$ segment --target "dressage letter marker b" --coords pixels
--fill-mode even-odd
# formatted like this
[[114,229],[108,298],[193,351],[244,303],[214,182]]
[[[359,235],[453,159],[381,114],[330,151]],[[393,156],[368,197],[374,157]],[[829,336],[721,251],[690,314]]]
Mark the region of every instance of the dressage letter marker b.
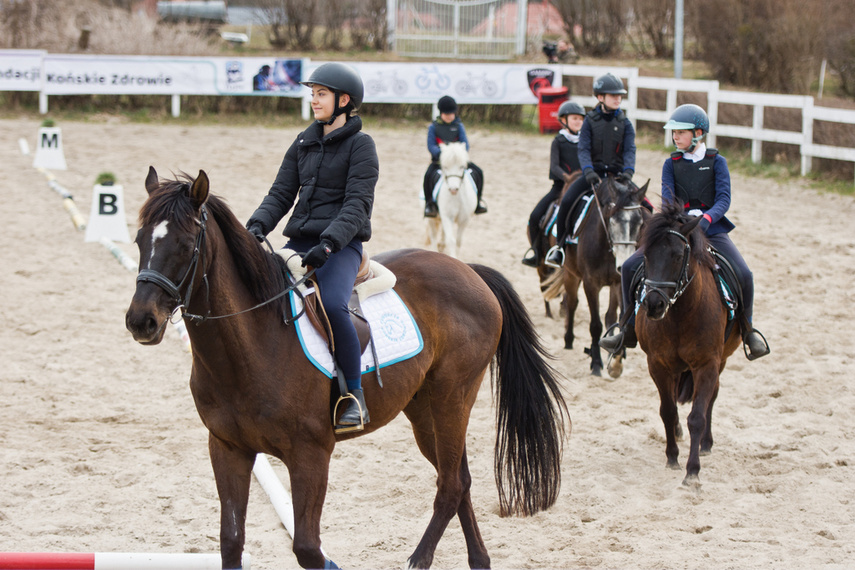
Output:
[[87,225],[85,242],[94,242],[106,238],[116,242],[129,243],[130,239],[124,212],[123,189],[121,185],[96,185],[93,190],[92,204],[89,221]]
[[66,170],[67,167],[63,151],[62,142],[61,129],[56,127],[43,127],[39,129],[37,148],[33,163],[33,167],[39,167],[51,170]]

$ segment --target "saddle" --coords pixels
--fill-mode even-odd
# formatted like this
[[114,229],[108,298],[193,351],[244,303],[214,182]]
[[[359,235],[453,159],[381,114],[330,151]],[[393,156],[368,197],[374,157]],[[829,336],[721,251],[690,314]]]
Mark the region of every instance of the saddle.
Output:
[[[585,191],[574,203],[568,212],[566,228],[573,228],[573,232],[568,232],[567,243],[576,243],[579,229],[589,209],[590,201],[593,195],[593,191]],[[540,229],[543,235],[547,237],[553,232],[556,224],[560,207],[560,199],[551,203],[540,222]]]
[[[370,326],[361,309],[360,302],[369,296],[386,291],[394,287],[396,277],[388,269],[370,259],[367,253],[364,251],[348,306],[351,320],[359,338],[361,352],[365,350],[371,340]],[[335,341],[326,311],[322,304],[319,285],[315,279],[309,277],[307,281],[313,289],[310,293],[305,283],[301,288],[304,310],[311,324],[328,344],[330,351],[334,353]],[[298,279],[307,273],[301,265],[301,258],[295,251],[284,249],[277,252],[285,261],[288,272]]]

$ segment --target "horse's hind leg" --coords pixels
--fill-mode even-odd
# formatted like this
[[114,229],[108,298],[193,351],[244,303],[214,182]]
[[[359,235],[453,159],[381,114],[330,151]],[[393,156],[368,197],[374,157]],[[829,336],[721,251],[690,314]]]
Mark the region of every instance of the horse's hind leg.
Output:
[[714,443],[711,428],[713,407],[719,391],[719,384],[717,382],[706,413],[706,428],[700,442],[700,455],[702,456],[710,454]]
[[[434,513],[429,524],[418,545],[409,559],[409,568],[427,568],[431,565],[437,545],[454,513],[457,513],[466,542],[470,568],[490,568],[490,559],[476,520],[470,494],[471,479],[464,443],[461,453],[456,477],[443,476],[445,461],[440,461],[437,455],[437,441],[433,418],[430,412],[429,396],[423,392],[405,408],[405,413],[412,423],[414,435],[420,451],[437,470],[438,478],[437,485],[438,489],[434,503]],[[442,444],[443,450],[448,446]],[[469,414],[463,410],[462,414]]]
[[248,501],[252,469],[256,454],[240,450],[209,433],[209,452],[215,477],[221,508],[220,533],[220,546],[223,569],[236,569],[242,566],[241,560],[245,539],[245,520]]

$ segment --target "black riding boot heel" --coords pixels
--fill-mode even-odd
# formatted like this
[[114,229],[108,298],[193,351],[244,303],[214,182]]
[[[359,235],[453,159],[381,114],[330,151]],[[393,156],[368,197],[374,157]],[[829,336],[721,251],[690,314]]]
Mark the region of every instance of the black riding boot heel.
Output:
[[744,336],[743,341],[747,347],[746,355],[749,360],[754,360],[770,353],[770,348],[764,336],[757,329],[753,329]]

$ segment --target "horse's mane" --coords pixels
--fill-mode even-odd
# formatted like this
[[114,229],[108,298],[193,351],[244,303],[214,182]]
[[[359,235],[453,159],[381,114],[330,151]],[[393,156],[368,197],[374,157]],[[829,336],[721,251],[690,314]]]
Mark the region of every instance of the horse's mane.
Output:
[[[670,230],[678,231],[683,224],[690,222],[693,218],[686,214],[682,205],[675,201],[668,201],[663,203],[660,211],[649,218],[644,224],[639,240],[639,247],[648,252],[651,246],[666,236]],[[703,232],[696,226],[687,237],[691,248],[692,255],[701,265],[713,269],[715,264],[714,259],[707,249],[707,241]]]
[[[243,282],[255,299],[260,302],[270,299],[285,289],[285,282],[278,256],[268,253],[246,229],[241,225],[223,199],[210,193],[205,203],[212,218],[221,232]],[[182,171],[175,180],[162,181],[157,189],[152,192],[140,211],[139,217],[141,226],[156,224],[165,220],[175,225],[182,231],[190,232],[195,231],[197,215],[195,202],[190,198],[189,191],[194,179]],[[281,312],[282,300],[269,304]]]

